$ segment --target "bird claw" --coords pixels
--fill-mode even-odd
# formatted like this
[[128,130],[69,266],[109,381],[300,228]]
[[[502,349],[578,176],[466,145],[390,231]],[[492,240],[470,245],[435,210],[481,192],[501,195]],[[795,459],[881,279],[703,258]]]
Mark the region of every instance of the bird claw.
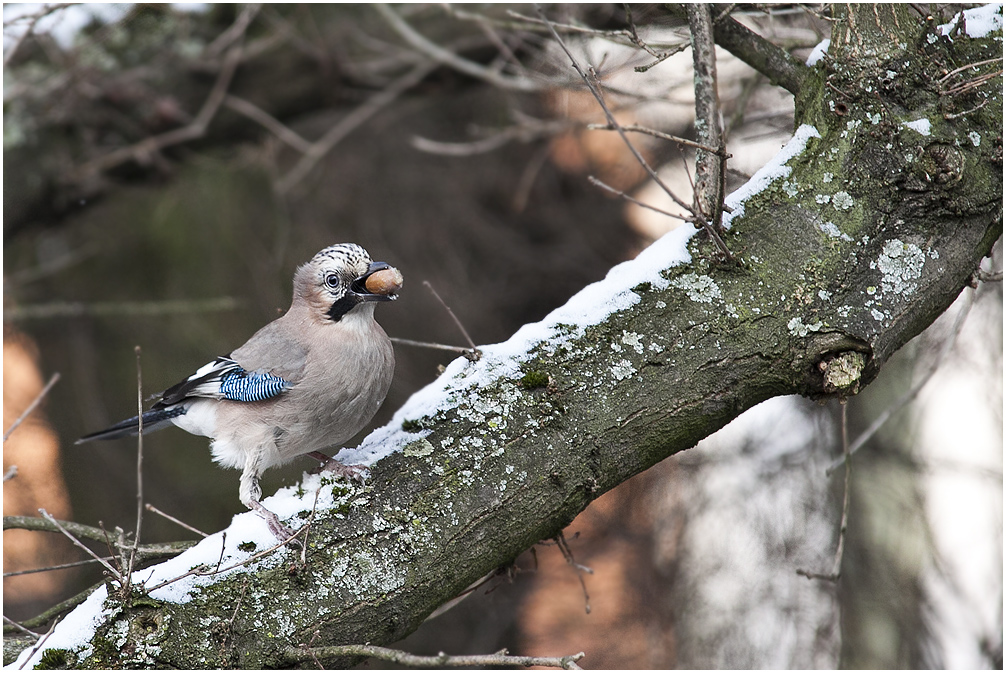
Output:
[[280,541],[285,542],[287,546],[296,549],[302,549],[303,545],[299,539],[295,538],[296,532],[292,530],[281,522],[276,514],[266,508],[257,501],[251,501],[251,508],[254,512],[264,519],[270,532]]

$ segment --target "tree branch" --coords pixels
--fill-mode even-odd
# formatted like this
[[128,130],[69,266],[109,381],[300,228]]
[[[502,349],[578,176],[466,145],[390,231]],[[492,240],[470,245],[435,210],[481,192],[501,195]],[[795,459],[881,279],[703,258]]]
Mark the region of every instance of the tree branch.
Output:
[[441,653],[436,656],[421,656],[398,650],[370,645],[342,645],[342,646],[286,648],[284,654],[288,662],[294,663],[351,657],[371,657],[410,668],[431,668],[530,667],[535,666],[568,670],[578,670],[581,668],[575,663],[585,656],[583,652],[560,657],[538,657],[509,655],[506,650],[491,655],[448,655]]
[[[688,4],[688,11],[693,57],[697,141],[701,144],[717,148],[714,153],[702,149],[696,150],[694,194],[699,216],[706,220],[713,231],[719,233],[722,229],[722,220],[726,164],[724,140],[720,120],[720,111],[713,39],[713,23],[709,4]],[[732,258],[727,251],[728,259]]]
[[[758,35],[730,17],[726,17],[715,24],[714,35],[716,43],[753,68],[767,77],[774,84],[782,87],[795,95],[799,93],[809,68],[783,49]],[[668,10],[674,15],[684,19],[688,19],[688,11],[684,5],[667,5]]]

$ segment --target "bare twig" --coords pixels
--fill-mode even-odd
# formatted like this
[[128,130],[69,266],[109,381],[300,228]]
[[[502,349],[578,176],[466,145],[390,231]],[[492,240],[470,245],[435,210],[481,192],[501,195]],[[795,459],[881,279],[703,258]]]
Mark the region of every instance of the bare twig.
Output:
[[[4,572],[2,577],[9,577],[63,569],[88,565],[97,562],[95,559],[86,559],[84,560],[43,567],[17,571]],[[110,556],[108,557],[102,557],[107,561],[114,560],[114,557]]]
[[[722,149],[702,144],[695,141],[669,134],[653,129],[634,124],[621,126],[625,132],[635,132],[678,143],[682,145],[699,149],[722,156],[724,155],[729,158],[730,155],[725,153]],[[589,124],[585,127],[589,130],[618,130],[609,124]]]
[[843,491],[843,500],[838,540],[832,572],[826,574],[813,572],[801,569],[797,569],[796,573],[807,578],[835,582],[841,578],[841,567],[847,533],[850,504],[851,480],[851,455],[849,450],[847,412],[847,400],[843,398],[839,400],[841,412],[840,416],[841,438],[845,468]]
[[[808,67],[786,51],[747,28],[734,19],[727,16],[715,24],[714,33],[716,43],[759,72],[765,75],[774,83],[794,94],[799,94],[805,78],[810,71]],[[673,14],[681,18],[687,18],[686,8],[679,5],[668,5],[667,9]]]
[[469,344],[470,348],[470,352],[475,359],[472,361],[477,361],[481,354],[474,342],[461,322],[451,309],[435,290],[429,281],[424,280],[423,283],[448,313],[463,335],[465,339]]
[[609,185],[591,175],[587,178],[590,183],[611,193],[616,195],[625,200],[636,205],[658,213],[662,215],[687,222],[694,222],[693,216],[686,216],[675,214],[645,203],[618,189]]
[[568,57],[571,63],[601,107],[610,126],[617,131],[632,154],[654,182],[678,205],[694,215],[693,209],[675,195],[643,157],[628,138],[626,132],[616,119],[604,100],[599,88],[581,67],[579,63],[541,9],[536,4],[536,9],[549,27],[552,34]]
[[[198,139],[202,137],[222,104],[242,56],[243,47],[240,41],[228,50],[214,86],[199,112],[190,124],[143,140],[130,146],[116,150],[90,161],[77,169],[77,179],[86,178],[132,160],[145,163],[149,158],[167,147]],[[243,10],[247,12],[252,11],[250,7]]]
[[97,555],[92,550],[81,543],[79,539],[71,533],[65,528],[43,508],[38,509],[42,516],[58,529],[62,533],[76,546],[83,550],[90,556],[103,565],[106,569],[110,571],[113,575],[121,584],[123,579],[122,574],[105,560]]
[[670,50],[663,53],[658,53],[644,41],[639,36],[633,19],[631,7],[628,3],[623,3],[627,23],[629,27],[626,32],[631,42],[654,58],[655,60],[648,64],[641,66],[634,67],[634,71],[641,73],[646,72],[662,62],[671,56],[681,52],[689,45],[685,42]]
[[999,58],[990,59],[964,65],[949,72],[938,81],[942,83],[954,75],[970,68],[973,68],[989,64],[1003,61],[1003,57],[997,57]]
[[[10,515],[4,515],[3,520],[3,530],[18,529],[51,532],[59,532],[60,528],[52,523],[50,518],[46,518]],[[59,521],[63,528],[68,530],[78,537],[100,542],[104,541],[104,532],[99,528],[67,521]]]
[[33,32],[35,27],[40,20],[53,13],[69,7],[72,3],[59,3],[52,5],[43,5],[39,11],[29,17],[29,24],[3,57],[3,67],[6,68],[11,60],[22,44]]
[[233,626],[250,582],[250,576],[246,575],[243,581],[241,590],[231,617],[228,623],[226,631],[223,636],[219,650],[223,653],[228,644],[233,634]]
[[[60,378],[60,373],[54,373],[42,390],[7,430],[3,435],[2,439],[4,443],[12,433],[37,407],[55,384]],[[13,467],[13,474],[9,477],[5,473],[4,481],[12,477],[17,473],[16,467]]]
[[576,562],[571,549],[561,531],[554,539],[555,542],[567,563],[575,569],[583,592],[585,603],[585,612],[589,615],[591,612],[590,599],[582,573],[593,574],[593,570],[589,567]]
[[711,10],[708,4],[692,3],[687,6],[693,55],[696,122],[696,133],[698,142],[705,146],[718,148],[714,153],[698,148],[696,155],[694,199],[704,226],[722,254],[729,260],[734,259],[721,238],[725,171],[725,147],[721,128]]
[[428,668],[449,667],[453,668],[504,667],[520,666],[525,667],[539,666],[569,670],[580,670],[576,662],[585,656],[584,652],[560,657],[537,657],[509,655],[505,649],[494,654],[484,655],[462,655],[454,656],[441,653],[436,656],[421,656],[398,650],[370,645],[350,645],[319,647],[309,647],[305,645],[300,647],[288,647],[284,652],[285,659],[292,663],[311,661],[340,657],[372,657],[410,668]]
[[42,637],[42,634],[30,630],[19,623],[11,619],[4,615],[3,618],[4,623],[11,626],[16,630],[28,635],[35,637],[37,639]]
[[[59,533],[61,528],[80,538],[101,542],[106,542],[106,532],[100,528],[68,521],[56,520],[49,518],[7,515],[3,517],[3,530],[18,529]],[[194,545],[194,541],[181,541],[168,543],[155,543],[141,546],[138,551],[139,557],[143,559],[171,557],[179,554]]]
[[410,142],[415,148],[429,153],[447,156],[471,156],[493,151],[513,140],[527,143],[543,137],[551,137],[581,127],[580,123],[570,119],[548,120],[541,120],[516,112],[517,123],[493,134],[478,140],[460,143],[437,141],[414,135]]
[[180,526],[203,537],[207,537],[209,535],[192,526],[160,510],[151,504],[147,503],[145,509],[159,515]]
[[137,407],[138,411],[137,454],[136,476],[137,480],[137,507],[135,532],[126,569],[126,586],[130,585],[138,548],[140,543],[144,508],[143,503],[143,432],[144,428],[143,415],[142,375],[141,360],[141,349],[138,344],[134,349],[136,357],[137,383]]
[[204,56],[211,59],[218,58],[225,50],[244,37],[250,24],[261,10],[262,5],[257,3],[249,3],[244,9],[231,26],[217,37],[204,49]]
[[344,117],[321,138],[311,146],[297,164],[277,183],[277,191],[281,194],[287,194],[304,179],[320,160],[331,151],[334,146],[379,111],[395,100],[405,91],[419,83],[436,67],[435,63],[427,61],[419,64],[369,99]]
[[301,153],[307,153],[311,148],[312,144],[301,136],[257,106],[241,98],[228,94],[224,100],[224,105],[230,109],[251,119],[265,128],[276,136],[280,140]]
[[18,670],[22,670],[25,666],[48,639],[54,631],[56,626],[62,620],[56,620],[50,627],[46,634],[35,644],[29,655],[21,665]]
[[941,92],[941,95],[955,95],[980,86],[986,82],[1002,76],[1003,68],[996,71],[985,74]]
[[502,89],[532,92],[541,90],[542,84],[527,77],[509,77],[475,62],[465,59],[427,39],[410,26],[401,16],[385,4],[372,5],[385,20],[411,47],[432,59],[437,63],[446,65],[458,71]]
[[460,347],[441,344],[436,343],[416,341],[402,338],[390,337],[392,342],[410,346],[428,348],[432,349],[449,351],[459,353],[466,353],[471,352],[469,348]]
[[[883,411],[866,430],[861,433],[852,443],[849,449],[849,455],[854,454],[865,445],[868,440],[898,411],[914,399],[937,371],[946,357],[952,349],[974,302],[974,290],[966,287],[967,299],[955,318],[950,335],[946,340],[926,374],[906,393]],[[845,459],[841,459],[831,464],[825,472],[829,475],[843,463]]]
[[238,309],[244,303],[236,298],[226,296],[201,300],[177,300],[142,302],[99,302],[93,303],[71,302],[55,302],[33,305],[13,307],[4,311],[4,322],[34,319],[45,319],[87,316],[114,316],[118,315],[139,316],[157,316],[170,314],[212,312]]
[[301,533],[307,529],[306,525],[295,532],[288,538],[279,542],[273,546],[246,559],[221,569],[219,566],[222,561],[224,548],[222,544],[221,554],[216,568],[209,570],[205,565],[194,568],[183,574],[160,583],[145,590],[149,593],[180,580],[191,575],[209,576],[224,573],[236,568],[250,564],[271,553],[286,546],[292,540],[296,539]]

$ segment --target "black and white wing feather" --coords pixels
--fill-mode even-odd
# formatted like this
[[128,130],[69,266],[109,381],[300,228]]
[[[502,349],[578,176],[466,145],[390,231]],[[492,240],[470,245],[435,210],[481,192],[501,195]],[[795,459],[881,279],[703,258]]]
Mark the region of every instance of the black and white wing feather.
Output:
[[[265,371],[247,371],[234,360],[228,357],[220,357],[201,368],[187,379],[164,391],[158,401],[154,403],[149,411],[143,413],[144,433],[154,431],[172,424],[173,420],[187,413],[190,401],[200,398],[219,399],[240,402],[260,402],[277,396],[294,386],[292,382]],[[113,439],[137,434],[139,430],[139,417],[132,417],[103,430],[85,436],[77,440],[77,444],[95,440]]]

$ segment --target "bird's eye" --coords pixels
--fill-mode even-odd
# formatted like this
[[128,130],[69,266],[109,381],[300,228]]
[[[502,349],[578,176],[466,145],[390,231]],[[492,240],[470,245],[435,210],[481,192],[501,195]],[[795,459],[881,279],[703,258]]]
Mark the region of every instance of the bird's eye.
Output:
[[336,288],[339,284],[340,279],[338,275],[334,273],[331,273],[325,276],[325,283],[328,287],[332,288]]

